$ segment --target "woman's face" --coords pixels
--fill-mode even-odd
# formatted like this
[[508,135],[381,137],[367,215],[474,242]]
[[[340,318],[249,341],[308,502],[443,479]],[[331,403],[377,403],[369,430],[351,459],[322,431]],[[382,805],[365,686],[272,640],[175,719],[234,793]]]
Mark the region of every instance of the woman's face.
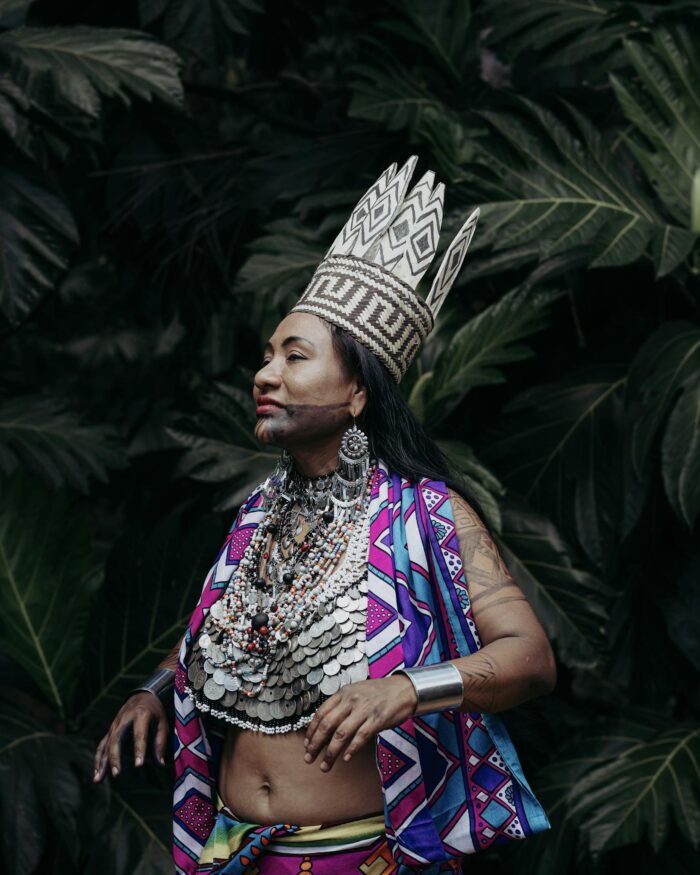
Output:
[[253,397],[256,403],[257,420],[254,433],[258,440],[284,448],[293,453],[297,449],[306,449],[315,442],[338,441],[352,421],[352,415],[359,416],[366,402],[366,390],[361,386],[357,377],[348,378],[344,373],[341,360],[334,349],[329,325],[319,317],[306,312],[292,312],[281,321],[263,350],[262,363],[254,379]]

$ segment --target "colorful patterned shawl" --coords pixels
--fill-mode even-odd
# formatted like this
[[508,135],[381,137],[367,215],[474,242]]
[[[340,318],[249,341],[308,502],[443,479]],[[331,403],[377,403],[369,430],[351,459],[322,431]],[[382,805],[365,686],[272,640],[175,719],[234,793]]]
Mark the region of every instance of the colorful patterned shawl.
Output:
[[[375,756],[383,787],[386,833],[392,853],[398,863],[418,867],[484,850],[491,845],[519,839],[550,828],[548,817],[528,784],[503,721],[497,714],[462,713],[453,710],[420,716],[377,734]],[[383,678],[400,667],[435,663],[468,655],[481,647],[473,620],[446,483],[423,479],[416,485],[390,471],[380,459],[371,491],[366,644],[370,678]],[[183,640],[176,674],[174,743],[175,771],[173,852],[178,875],[192,875],[216,817],[216,779],[226,724],[198,711],[185,693],[185,654],[210,607],[222,594],[262,516],[259,486],[241,509],[209,573]]]

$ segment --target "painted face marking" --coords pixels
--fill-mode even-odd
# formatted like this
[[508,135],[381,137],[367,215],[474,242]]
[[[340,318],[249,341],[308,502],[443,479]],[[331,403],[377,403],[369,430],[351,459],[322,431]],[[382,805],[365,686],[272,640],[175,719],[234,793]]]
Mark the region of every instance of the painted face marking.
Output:
[[349,407],[351,401],[328,404],[317,404],[289,403],[284,409],[280,409],[274,413],[259,416],[256,426],[256,434],[259,438],[263,432],[272,443],[290,437],[307,433],[313,433],[322,435],[332,433],[337,430],[339,425],[338,412]]
[[293,416],[298,414],[302,414],[310,412],[315,412],[337,410],[349,406],[351,402],[347,401],[348,402],[340,402],[333,404],[318,405],[310,404],[298,404],[300,403],[286,405],[286,409],[289,414]]

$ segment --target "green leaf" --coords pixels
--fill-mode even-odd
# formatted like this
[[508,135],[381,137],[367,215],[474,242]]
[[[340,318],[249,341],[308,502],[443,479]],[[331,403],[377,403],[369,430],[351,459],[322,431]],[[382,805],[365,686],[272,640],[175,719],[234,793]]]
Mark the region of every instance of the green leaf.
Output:
[[[683,258],[698,238],[690,234],[690,206],[693,175],[700,164],[700,66],[693,60],[698,49],[685,27],[678,26],[653,30],[653,45],[646,40],[624,40],[625,49],[635,71],[637,81],[610,77],[617,97],[632,127],[625,138],[649,181],[676,222],[687,230],[684,240],[687,246]],[[667,259],[658,259],[656,272],[661,276],[676,265]]]
[[24,23],[26,19],[26,13],[34,0],[0,0],[0,27],[7,28],[16,27]]
[[238,272],[234,291],[236,295],[251,311],[251,319],[259,322],[263,309],[279,307],[297,300],[304,288],[308,283],[327,249],[318,232],[304,228],[297,219],[279,219],[265,226],[266,233],[247,247],[252,253]]
[[503,517],[502,543],[498,545],[514,578],[525,594],[554,645],[561,660],[566,666],[591,669],[599,665],[605,656],[607,608],[612,592],[591,574],[575,566],[570,550],[551,520],[509,499],[502,505]]
[[506,293],[503,297],[467,322],[453,335],[444,351],[438,357],[430,379],[422,389],[425,408],[425,419],[434,425],[446,418],[472,388],[505,382],[503,366],[529,358],[534,354],[532,347],[519,342],[547,326],[548,305],[562,294],[558,291],[534,292],[517,288]]
[[[635,472],[642,471],[654,440],[662,425],[676,401],[679,391],[700,372],[700,327],[689,322],[677,320],[664,323],[644,342],[630,365],[629,376],[629,390],[631,397],[640,399],[641,409],[632,426],[631,462]],[[675,423],[688,423],[688,416],[681,414]]]
[[614,760],[595,769],[576,785],[579,798],[575,811],[582,820],[584,834],[591,852],[597,854],[610,849],[640,842],[646,837],[657,854],[669,834],[669,813],[684,836],[696,849],[700,843],[700,808],[697,797],[700,786],[700,725],[681,724],[662,732],[644,744],[633,743],[627,751],[621,751]]
[[69,257],[78,241],[78,232],[70,210],[62,198],[47,187],[46,183],[35,170],[16,161],[15,166],[23,168],[21,173],[0,166],[0,190],[4,193],[0,203],[0,309],[11,324],[17,324],[28,315],[44,294],[54,287],[56,281],[68,266]]
[[594,267],[626,265],[643,257],[655,240],[666,235],[666,246],[656,254],[658,269],[668,272],[688,253],[687,221],[682,228],[670,223],[589,121],[572,107],[567,107],[573,123],[567,126],[558,116],[521,97],[517,102],[521,112],[482,112],[498,134],[479,144],[478,165],[483,165],[488,201],[482,208],[479,233],[475,238],[476,250],[507,251],[538,243],[540,261],[573,249],[587,247],[589,264]]
[[572,65],[593,53],[607,52],[628,28],[623,22],[616,22],[613,13],[620,4],[611,0],[598,0],[594,2],[568,2],[564,0],[542,0],[534,4],[514,4],[504,0],[486,0],[484,16],[494,29],[489,41],[501,47],[509,55],[516,56],[525,51],[539,51],[540,63],[549,66],[560,64]]
[[700,507],[700,374],[685,384],[667,422],[662,444],[662,470],[665,489],[670,503],[679,519],[685,522],[691,532]]
[[252,0],[199,0],[195,3],[185,0],[139,0],[139,15],[142,26],[151,25],[160,19],[165,41],[186,46],[201,56],[211,52],[213,46],[218,48],[216,55],[219,55],[222,48],[231,43],[233,36],[237,34],[247,34],[249,30],[246,12],[263,12],[261,4]]
[[120,774],[117,785],[112,787],[109,796],[109,806],[102,816],[99,826],[91,831],[88,863],[82,871],[83,875],[171,875],[173,868],[171,848],[172,834],[172,789],[170,780],[158,779],[153,769],[146,772],[142,769],[142,774],[134,775],[127,771]]
[[117,98],[128,106],[135,97],[151,102],[158,101],[178,108],[183,105],[183,92],[178,73],[181,62],[175,52],[142,32],[116,28],[99,28],[76,26],[60,28],[21,27],[0,35],[0,56],[8,66],[14,82],[36,106],[51,114],[61,108],[99,118],[105,98]]
[[0,472],[11,473],[20,465],[38,475],[54,487],[69,485],[82,492],[87,492],[92,478],[106,482],[108,468],[123,468],[128,466],[112,428],[104,426],[82,426],[77,417],[54,398],[24,396],[0,400]]
[[76,688],[82,643],[89,604],[100,579],[94,564],[84,521],[64,495],[46,493],[27,477],[16,475],[3,479],[0,495],[0,622],[3,628],[2,649],[21,665],[61,716],[68,710]]
[[52,724],[34,717],[25,702],[23,707],[0,701],[0,833],[2,837],[3,871],[11,875],[25,875],[36,870],[48,843],[49,834],[66,849],[77,871],[79,824],[81,819],[82,785],[87,782],[92,758],[91,745],[84,739],[63,735],[55,731],[55,718]]
[[448,112],[422,82],[417,81],[411,72],[391,59],[383,59],[379,56],[372,66],[365,64],[354,64],[350,70],[354,77],[351,83],[352,97],[348,110],[348,116],[381,123],[387,130],[406,130],[412,139],[421,128],[426,113],[436,109]]
[[187,524],[179,511],[163,519],[151,532],[144,532],[142,526],[133,526],[116,540],[106,563],[104,587],[90,617],[90,634],[86,640],[78,706],[81,717],[99,732],[104,732],[129,691],[147,677],[171,650],[185,631],[206,576],[225,538],[221,520],[213,515],[200,516],[194,524]]
[[493,33],[487,39],[509,58],[536,52],[534,63],[538,69],[559,66],[571,69],[575,64],[585,64],[587,74],[591,71],[605,73],[611,69],[625,64],[625,53],[614,51],[622,36],[648,31],[655,23],[683,12],[689,17],[697,12],[697,4],[692,0],[676,0],[672,3],[621,3],[617,0],[540,0],[536,3],[513,3],[508,0],[485,0],[482,11],[484,21],[493,27]]
[[665,276],[681,264],[696,246],[698,242],[697,232],[692,232],[666,224],[659,235],[652,237],[652,253],[657,279]]
[[575,370],[557,383],[531,387],[504,406],[504,418],[490,436],[483,452],[484,458],[495,465],[509,487],[519,490],[527,500],[547,509],[560,523],[575,531],[579,541],[592,561],[601,569],[613,565],[625,513],[631,513],[630,501],[636,502],[635,519],[641,509],[643,491],[625,480],[623,463],[628,451],[623,440],[625,371],[621,366],[594,366]]
[[505,495],[505,489],[491,471],[478,460],[471,447],[459,441],[447,440],[437,440],[437,444],[462,477],[467,487],[480,504],[487,518],[488,522],[495,531],[501,531],[502,525],[502,520],[500,508],[497,497]]
[[693,233],[700,234],[700,168],[694,172],[691,194],[691,229]]
[[525,848],[524,859],[518,869],[525,875],[560,875],[564,872],[573,872],[581,861],[577,846],[580,842],[581,828],[586,825],[576,816],[579,782],[591,771],[614,760],[621,753],[628,753],[651,739],[665,721],[663,715],[643,709],[630,709],[628,713],[602,724],[598,721],[592,726],[587,726],[583,736],[569,740],[557,751],[553,760],[535,774],[532,781],[539,799],[552,823],[552,832],[547,843],[538,849],[536,841]]
[[674,644],[687,658],[697,671],[700,671],[700,638],[697,634],[697,618],[700,614],[700,551],[697,546],[679,575],[674,592],[661,598],[660,602],[666,621],[669,633]]
[[255,421],[252,398],[249,393],[218,383],[215,388],[203,396],[200,411],[196,419],[182,428],[168,428],[167,432],[177,443],[187,448],[187,452],[177,465],[176,474],[190,477],[194,479],[223,485],[218,494],[218,499],[214,506],[216,510],[227,510],[239,506],[256,485],[267,476],[274,466],[280,452],[275,448],[268,449],[253,437]]
[[21,112],[28,110],[29,102],[21,90],[9,79],[5,77],[0,77],[0,128],[12,139],[16,139],[21,120]]
[[425,51],[430,61],[438,65],[457,83],[461,82],[466,72],[475,66],[477,41],[476,28],[470,28],[472,17],[470,4],[466,2],[455,4],[450,0],[436,0],[427,4],[420,0],[393,0],[392,5],[403,18],[380,23],[382,28],[409,41],[415,51]]

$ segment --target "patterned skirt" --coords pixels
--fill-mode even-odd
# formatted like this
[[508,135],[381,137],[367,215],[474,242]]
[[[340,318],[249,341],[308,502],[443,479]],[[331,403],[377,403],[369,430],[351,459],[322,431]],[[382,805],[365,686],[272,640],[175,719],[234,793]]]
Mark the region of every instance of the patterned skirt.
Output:
[[419,869],[397,864],[392,857],[386,838],[383,813],[340,823],[302,826],[288,823],[263,825],[241,821],[217,796],[218,817],[198,862],[197,875],[305,875],[391,875],[407,875],[419,872],[429,875],[440,872],[459,872],[459,863],[447,862]]

